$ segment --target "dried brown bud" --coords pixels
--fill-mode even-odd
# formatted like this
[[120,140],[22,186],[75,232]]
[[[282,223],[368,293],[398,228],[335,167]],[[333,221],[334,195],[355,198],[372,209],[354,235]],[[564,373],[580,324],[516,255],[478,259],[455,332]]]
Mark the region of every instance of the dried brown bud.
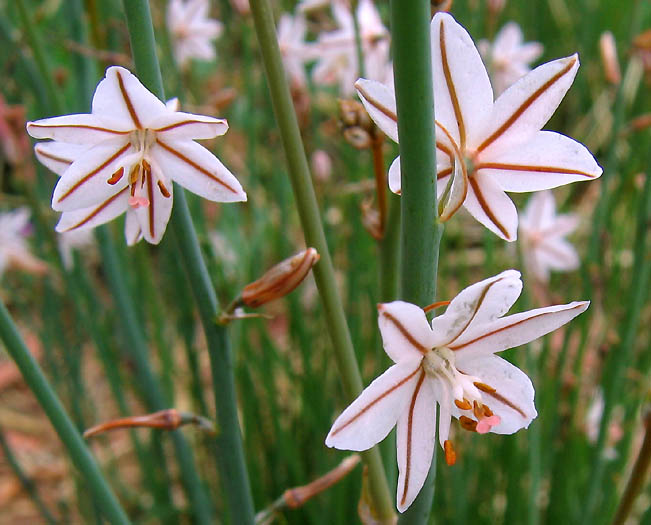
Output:
[[452,0],[431,0],[431,14],[433,15],[439,12],[448,12],[452,5]]
[[600,51],[602,63],[607,81],[612,84],[617,85],[621,82],[621,76],[620,67],[618,59],[615,39],[613,35],[610,31],[605,31],[600,38]]
[[309,248],[275,265],[270,269],[259,279],[247,285],[243,290],[241,295],[243,303],[250,307],[258,307],[268,302],[286,295],[295,289],[304,279],[310,270],[318,261],[320,257],[315,248]]
[[340,120],[343,130],[344,138],[354,147],[358,149],[365,149],[370,147],[376,134],[375,126],[361,103],[351,100],[339,100]]

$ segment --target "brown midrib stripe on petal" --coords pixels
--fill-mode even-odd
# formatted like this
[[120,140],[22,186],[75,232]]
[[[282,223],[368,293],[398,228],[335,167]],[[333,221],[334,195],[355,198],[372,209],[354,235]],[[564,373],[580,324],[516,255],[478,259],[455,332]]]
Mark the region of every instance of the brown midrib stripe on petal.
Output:
[[[519,407],[514,403],[508,399],[497,392],[496,390],[491,392],[482,388],[482,395],[487,395],[504,404],[520,414],[525,420],[527,417],[526,413]],[[467,375],[473,375],[465,372],[460,369],[456,369],[462,374]]]
[[368,411],[370,408],[402,386],[411,379],[412,379],[417,372],[421,369],[419,365],[416,369],[403,379],[392,387],[383,393],[367,405],[355,415],[331,432],[332,437],[333,436],[351,424]]
[[30,123],[28,127],[46,128],[64,128],[85,129],[104,132],[113,134],[122,135],[129,134],[131,131],[126,131],[114,130],[97,126],[86,125],[82,124],[65,124],[55,125],[57,124],[47,125],[34,123]]
[[525,100],[511,116],[491,135],[477,148],[477,153],[478,153],[484,150],[517,121],[517,120],[533,103],[539,97],[549,88],[568,72],[574,65],[576,61],[575,57],[559,72],[553,76]]
[[237,191],[221,180],[213,174],[190,159],[181,153],[177,151],[157,138],[155,142],[164,149],[175,156],[188,164],[200,172],[221,185],[233,193],[237,194]]
[[499,221],[489,206],[480,190],[479,185],[473,177],[469,177],[469,182],[472,187],[478,202],[483,211],[495,226],[503,233],[506,238],[509,238],[509,235],[506,229]]
[[[553,312],[545,312],[537,315],[522,319],[514,323],[486,333],[479,336],[472,340],[456,346],[449,346],[450,349],[456,351],[460,350],[480,340],[491,336],[529,321],[535,319],[548,315],[558,313],[558,310]],[[572,310],[577,309],[583,306],[583,304],[579,304],[567,310],[562,310],[565,312]]]
[[133,121],[137,129],[142,129],[142,126],[134,107],[132,102],[128,94],[121,75],[120,71],[116,71],[119,87],[127,108]]
[[405,327],[398,321],[398,319],[391,314],[383,310],[381,314],[385,317],[391,322],[392,322],[401,334],[415,349],[424,354],[430,349],[423,345],[409,333]]
[[438,172],[437,177],[438,181],[439,180],[446,177],[447,176],[451,175],[453,168],[451,167]]
[[360,86],[355,86],[359,92],[369,103],[372,106],[389,118],[395,122],[397,122],[397,115],[384,106],[378,101],[374,98],[365,90]]
[[92,171],[81,179],[74,185],[64,194],[58,199],[59,203],[68,197],[81,186],[100,171],[120,156],[130,147],[130,143],[128,143],[125,145],[113,155]]
[[445,27],[443,21],[440,22],[440,46],[442,63],[442,67],[451,102],[453,107],[459,130],[460,144],[460,148],[463,152],[465,148],[466,140],[466,134],[465,125],[458,98],[454,84],[452,79],[448,61],[447,52],[445,41]]
[[147,188],[149,203],[148,215],[149,219],[149,230],[152,240],[155,236],[154,217],[154,200],[153,187],[152,174],[150,169],[146,174],[147,180]]
[[472,313],[468,320],[460,331],[448,342],[444,346],[450,347],[450,345],[462,335],[475,318],[483,303],[488,293],[493,286],[503,280],[503,277],[490,283],[482,292],[479,298],[476,303],[475,308]]
[[65,230],[66,231],[70,231],[78,228],[82,226],[87,223],[125,192],[129,189],[126,186],[125,188],[108,199],[103,203],[95,209],[90,214],[77,224]]
[[163,127],[154,129],[154,131],[159,132],[163,132],[183,126],[190,124],[211,124],[216,125],[222,122],[205,122],[197,120],[186,120],[181,122],[180,122]]
[[64,163],[69,165],[73,163],[73,160],[57,156],[39,149],[37,149],[38,153],[44,157],[45,157],[56,162]]
[[597,178],[593,175],[584,171],[574,169],[549,166],[533,166],[512,164],[500,163],[480,163],[475,166],[475,170],[477,171],[481,169],[498,169],[510,171],[527,171],[543,173],[553,173],[570,174],[583,175],[590,178]]
[[412,436],[413,422],[413,415],[417,398],[425,378],[425,372],[422,371],[414,390],[414,392],[411,400],[408,414],[408,418],[406,458],[405,479],[401,501],[400,505],[404,505],[409,487],[409,482],[411,471]]

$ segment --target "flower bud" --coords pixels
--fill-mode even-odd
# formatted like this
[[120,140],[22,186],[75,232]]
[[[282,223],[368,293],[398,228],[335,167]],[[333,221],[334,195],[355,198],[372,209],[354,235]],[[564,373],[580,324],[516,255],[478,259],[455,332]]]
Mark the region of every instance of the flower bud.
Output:
[[614,85],[618,85],[621,81],[621,76],[620,67],[617,55],[616,44],[613,34],[609,31],[602,33],[600,39],[600,51],[602,63],[604,70],[605,76],[608,82]]
[[328,153],[323,150],[315,150],[311,157],[311,164],[312,172],[315,178],[320,181],[326,181],[330,178],[332,171],[332,161]]
[[295,289],[304,279],[309,271],[320,258],[315,248],[309,248],[272,267],[259,279],[247,285],[241,293],[242,303],[250,307],[258,307],[268,302],[286,295]]
[[370,147],[375,133],[375,127],[368,114],[362,104],[356,101],[348,100],[339,100],[340,121],[343,131],[344,139],[357,149],[365,149]]

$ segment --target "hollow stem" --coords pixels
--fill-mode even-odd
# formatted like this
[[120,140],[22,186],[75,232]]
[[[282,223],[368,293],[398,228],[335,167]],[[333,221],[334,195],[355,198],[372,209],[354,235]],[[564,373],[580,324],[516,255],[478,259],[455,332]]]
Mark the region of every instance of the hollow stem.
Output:
[[[323,306],[327,324],[333,344],[333,352],[341,377],[346,397],[352,400],[362,391],[362,382],[340,296],[337,289],[332,262],[326,240],[298,124],[284,70],[276,36],[272,10],[268,0],[252,0],[251,8],[266,73],[274,111],[280,132],[296,203],[307,245],[315,248],[321,256],[319,263],[312,269]],[[394,514],[392,502],[378,449],[373,449],[362,454],[367,465],[372,497],[378,517],[382,522],[390,520]]]
[[[432,80],[430,34],[430,2],[426,0],[414,0],[407,2],[391,0],[391,21],[395,84],[401,171],[401,213],[402,217],[401,238],[401,299],[422,306],[435,301],[439,246],[443,228],[438,221],[436,201],[436,168],[434,128],[434,106]],[[399,524],[427,524],[432,503],[436,470],[436,446],[429,474],[419,495],[407,511],[400,516]]]

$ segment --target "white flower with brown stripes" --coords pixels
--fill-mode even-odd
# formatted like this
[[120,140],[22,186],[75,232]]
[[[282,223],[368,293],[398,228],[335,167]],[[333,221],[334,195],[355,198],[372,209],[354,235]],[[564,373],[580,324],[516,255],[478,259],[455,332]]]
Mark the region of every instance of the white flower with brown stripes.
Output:
[[221,136],[229,129],[226,120],[174,111],[173,104],[164,104],[143,86],[137,78],[124,68],[114,66],[107,69],[106,76],[99,84],[94,94],[91,114],[68,115],[29,122],[26,128],[31,137],[54,140],[36,145],[35,152],[40,161],[61,177],[55,188],[52,203],[53,210],[64,212],[56,228],[59,232],[98,226],[127,211],[125,231],[128,244],[132,244],[143,238],[156,245],[162,238],[172,210],[172,181],[203,197],[216,202],[246,201],[246,195],[238,181],[222,163],[208,150],[193,141]]
[[[437,189],[439,213],[443,221],[449,220],[462,205],[480,222],[503,239],[511,242],[517,238],[518,211],[505,192],[526,192],[544,190],[577,181],[594,179],[601,175],[602,170],[585,146],[562,134],[540,130],[554,112],[572,83],[579,66],[578,56],[574,55],[541,65],[517,81],[493,102],[493,92],[486,69],[470,36],[448,13],[436,13],[431,24],[431,36],[437,160]],[[356,86],[363,103],[375,123],[394,141],[398,142],[398,131],[395,95],[391,88],[371,80],[359,79]],[[398,156],[389,169],[389,184],[392,191],[401,193],[400,161]]]
[[530,380],[521,370],[495,354],[504,350],[525,344],[560,327],[587,309],[589,302],[579,302],[542,308],[502,317],[516,301],[522,288],[519,271],[509,270],[465,289],[450,302],[444,314],[433,319],[430,327],[424,310],[415,305],[400,301],[379,305],[379,324],[385,351],[395,364],[373,381],[335,421],[326,439],[326,446],[357,451],[368,449],[386,437],[393,427],[397,425],[397,457],[399,472],[397,491],[397,507],[401,513],[410,506],[422,487],[429,469],[435,444],[436,404],[439,404],[438,436],[448,464],[455,463],[456,455],[448,438],[452,415],[457,418],[464,429],[481,433],[511,434],[522,428],[527,428],[537,414],[534,404],[534,390]]
[[551,191],[543,191],[534,195],[529,201],[520,219],[519,227],[523,257],[526,269],[532,273],[535,278],[544,283],[549,281],[550,270],[569,271],[579,268],[580,262],[576,249],[564,238],[578,227],[578,216],[567,214],[557,215],[554,197]]

